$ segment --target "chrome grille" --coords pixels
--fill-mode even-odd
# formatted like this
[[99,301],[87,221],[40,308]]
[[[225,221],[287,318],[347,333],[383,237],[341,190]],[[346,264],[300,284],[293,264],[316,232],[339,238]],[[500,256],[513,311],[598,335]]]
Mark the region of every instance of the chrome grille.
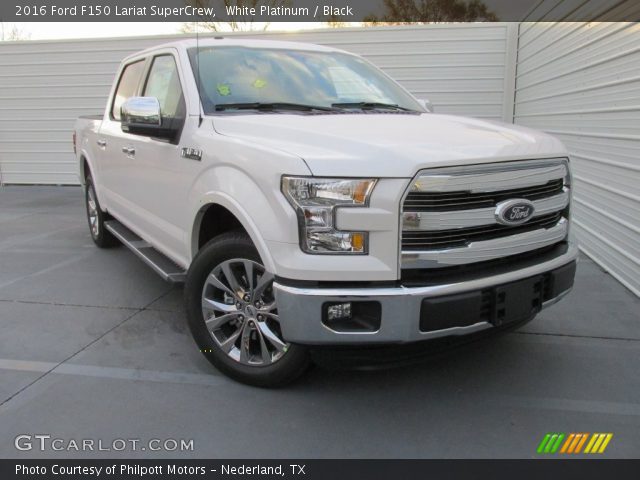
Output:
[[451,192],[409,192],[404,203],[405,211],[443,211],[464,210],[495,206],[499,202],[513,198],[522,198],[530,200],[535,200],[559,194],[563,192],[564,184],[562,178],[548,182],[546,185],[519,188],[495,192],[467,192],[463,191]]
[[[568,232],[568,213],[570,198],[570,178],[567,158],[546,160],[509,162],[491,164],[441,168],[421,171],[413,180],[402,205],[402,268],[408,269],[445,267],[489,260],[525,252],[555,244],[565,239]],[[512,226],[499,223],[497,217],[498,206],[509,200],[528,200],[534,207],[533,216],[523,224]]]

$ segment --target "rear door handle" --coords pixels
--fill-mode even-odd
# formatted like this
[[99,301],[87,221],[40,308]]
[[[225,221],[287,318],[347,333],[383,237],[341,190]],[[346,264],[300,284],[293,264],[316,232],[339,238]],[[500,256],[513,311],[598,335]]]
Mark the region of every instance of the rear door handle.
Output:
[[106,140],[102,139],[100,139],[96,141],[97,145],[102,148],[105,148],[107,144]]
[[122,147],[122,152],[131,157],[134,156],[136,151],[134,147],[130,147],[124,146],[126,147]]

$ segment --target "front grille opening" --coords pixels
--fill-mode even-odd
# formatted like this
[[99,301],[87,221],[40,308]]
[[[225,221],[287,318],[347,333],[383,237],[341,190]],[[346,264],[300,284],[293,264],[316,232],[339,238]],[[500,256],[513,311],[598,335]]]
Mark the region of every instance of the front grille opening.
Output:
[[403,251],[437,250],[450,248],[463,247],[474,241],[488,240],[552,227],[556,225],[562,216],[562,211],[535,217],[523,225],[511,226],[496,224],[460,229],[454,229],[431,231],[403,231],[402,246]]
[[404,211],[420,212],[431,211],[449,211],[493,207],[502,201],[517,198],[522,198],[533,201],[562,193],[564,186],[564,179],[556,179],[542,185],[490,192],[478,192],[474,193],[466,191],[444,192],[410,192],[407,196],[404,203]]

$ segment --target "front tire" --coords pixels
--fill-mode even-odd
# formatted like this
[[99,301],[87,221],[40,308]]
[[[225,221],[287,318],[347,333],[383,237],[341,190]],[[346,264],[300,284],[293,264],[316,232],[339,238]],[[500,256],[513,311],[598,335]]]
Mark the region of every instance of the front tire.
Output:
[[93,180],[91,176],[87,176],[85,183],[86,184],[85,193],[85,203],[88,223],[92,239],[97,246],[101,248],[108,248],[119,244],[118,240],[105,228],[104,223],[108,218],[108,214],[102,211],[95,190]]
[[242,383],[262,387],[277,387],[291,382],[300,376],[310,364],[307,349],[302,346],[288,343],[283,339],[273,291],[273,276],[265,270],[255,247],[245,232],[229,232],[214,238],[204,246],[193,261],[187,275],[185,287],[185,303],[189,326],[195,340],[204,356],[224,374]]

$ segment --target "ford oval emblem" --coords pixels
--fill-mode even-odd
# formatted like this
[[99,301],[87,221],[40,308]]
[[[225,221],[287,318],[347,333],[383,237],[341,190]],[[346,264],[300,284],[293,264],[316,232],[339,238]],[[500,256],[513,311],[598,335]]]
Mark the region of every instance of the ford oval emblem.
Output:
[[497,222],[504,225],[518,225],[526,222],[534,215],[535,207],[531,201],[524,199],[514,199],[499,203],[496,208],[495,213],[495,217]]

